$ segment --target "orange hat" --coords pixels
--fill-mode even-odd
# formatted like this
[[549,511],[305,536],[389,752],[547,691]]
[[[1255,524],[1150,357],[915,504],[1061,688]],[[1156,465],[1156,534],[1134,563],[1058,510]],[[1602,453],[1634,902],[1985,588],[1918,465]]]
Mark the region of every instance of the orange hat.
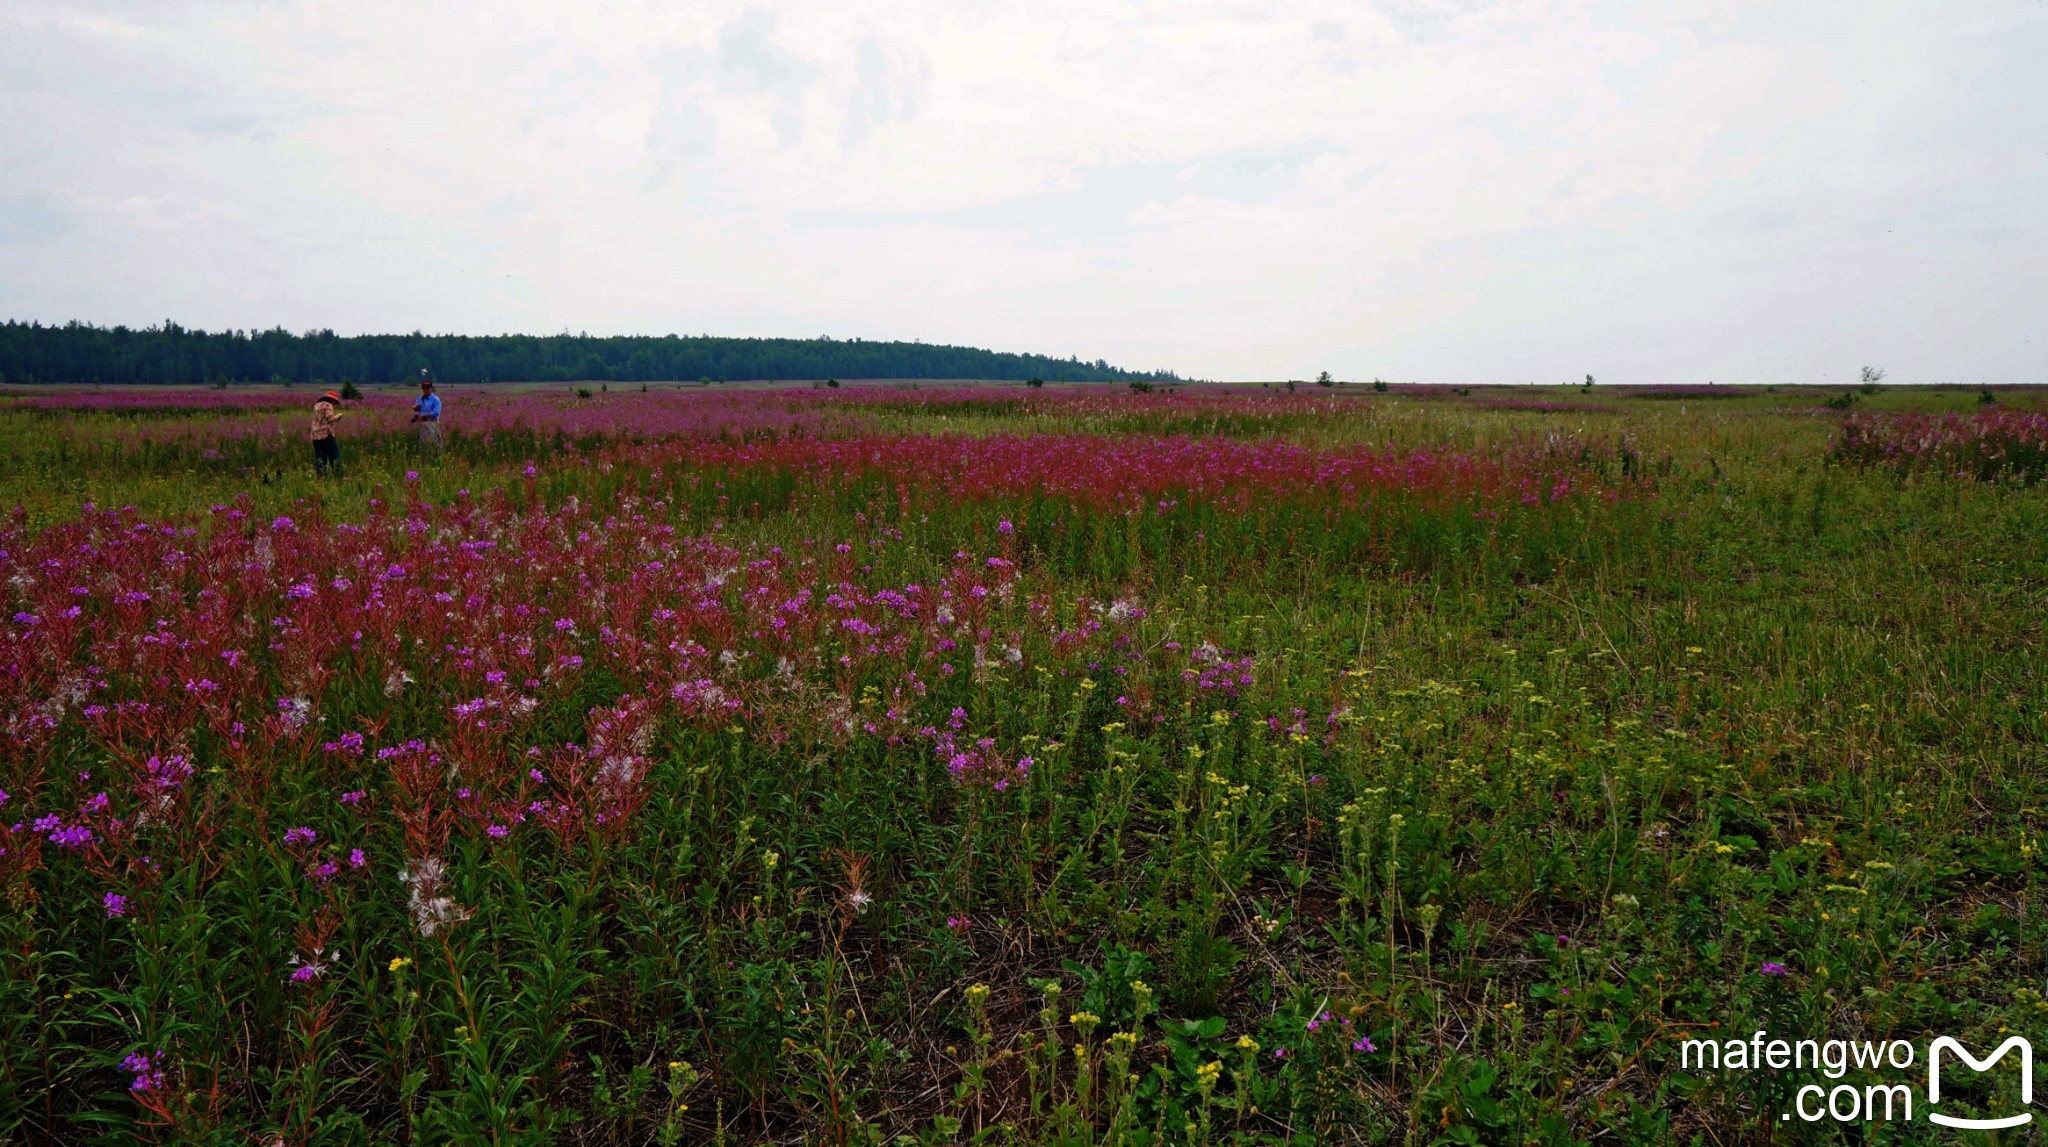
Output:
[[342,400],[340,396],[335,392],[330,390],[321,396],[323,400],[339,404]]

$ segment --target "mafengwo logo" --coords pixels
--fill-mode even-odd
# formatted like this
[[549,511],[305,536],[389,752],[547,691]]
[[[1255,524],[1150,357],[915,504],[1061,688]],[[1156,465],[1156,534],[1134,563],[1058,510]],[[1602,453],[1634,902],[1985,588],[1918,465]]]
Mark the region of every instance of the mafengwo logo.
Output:
[[[2033,1120],[2033,1052],[2028,1039],[2013,1035],[1981,1058],[1956,1039],[1942,1035],[1927,1046],[1925,1104],[1918,1114],[1938,1126],[1969,1130],[1997,1131],[2026,1125]],[[1904,1075],[1922,1059],[1909,1041],[1783,1040],[1759,1030],[1748,1040],[1685,1040],[1681,1044],[1681,1070],[1732,1072],[1819,1072],[1830,1080],[1842,1080],[1852,1069],[1867,1075]],[[1782,1121],[1892,1122],[1915,1121],[1915,1088],[1900,1080],[1872,1083],[1803,1084],[1792,1095],[1791,1109],[1779,1114]],[[2008,1089],[1994,1088],[1999,1097],[1980,1102],[2003,1111],[1973,1116],[1942,1112],[1944,1072],[1955,1082],[1959,1066],[1976,1075],[1990,1074],[2015,1051],[2011,1061],[2018,1073],[2016,1101]]]
[[[2020,1089],[2019,1105],[2031,1109],[2033,1074],[2031,1043],[2022,1037],[2012,1036],[1983,1060],[1978,1059],[1951,1037],[1939,1037],[1930,1045],[1928,1053],[1928,1101],[1931,1108],[1941,1100],[1941,1056],[1946,1049],[1976,1072],[1987,1072],[2010,1051],[2018,1050]],[[1993,1130],[2020,1126],[2032,1121],[2031,1110],[2022,1110],[2014,1114],[1996,1118],[1965,1118],[1930,1112],[1928,1118],[1936,1124],[1959,1128]]]

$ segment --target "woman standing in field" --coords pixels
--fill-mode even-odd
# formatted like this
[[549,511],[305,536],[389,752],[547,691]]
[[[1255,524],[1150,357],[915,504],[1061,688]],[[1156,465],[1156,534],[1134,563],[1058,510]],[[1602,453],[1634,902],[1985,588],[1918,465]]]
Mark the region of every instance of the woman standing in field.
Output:
[[441,434],[438,425],[442,410],[442,402],[435,393],[432,381],[422,372],[420,400],[416,401],[412,421],[419,424],[419,443],[423,453],[430,454],[437,452],[441,442]]
[[334,391],[328,391],[317,400],[313,409],[310,434],[313,448],[316,473],[326,473],[331,467],[339,469],[340,455],[336,430],[339,421],[343,415],[340,409],[342,399]]

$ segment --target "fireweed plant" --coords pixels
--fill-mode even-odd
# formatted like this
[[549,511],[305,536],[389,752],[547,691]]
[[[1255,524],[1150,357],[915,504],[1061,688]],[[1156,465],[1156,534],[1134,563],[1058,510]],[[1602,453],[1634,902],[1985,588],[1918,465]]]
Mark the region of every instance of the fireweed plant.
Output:
[[[1635,1143],[1765,1138],[1779,1122],[1782,1080],[1679,1072],[1674,1041],[1722,1026],[1891,1038],[2039,1030],[2041,821],[2043,494],[1968,466],[1856,466],[1867,432],[1746,397],[1700,412],[1619,396],[1580,412],[1566,393],[1504,411],[1442,392],[1358,398],[848,388],[625,397],[571,433],[562,392],[501,396],[429,463],[393,428],[358,430],[356,474],[326,486],[295,473],[299,441],[196,422],[163,439],[114,411],[63,430],[89,503],[18,512],[0,532],[0,900],[0,1134],[33,1142]],[[142,463],[158,513],[101,501],[123,459]]]

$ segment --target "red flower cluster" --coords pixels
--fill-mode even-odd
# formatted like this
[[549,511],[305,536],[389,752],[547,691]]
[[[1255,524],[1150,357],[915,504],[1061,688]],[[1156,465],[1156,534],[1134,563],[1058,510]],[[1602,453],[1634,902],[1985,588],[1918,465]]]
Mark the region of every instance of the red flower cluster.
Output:
[[[0,722],[15,741],[0,801],[22,823],[0,842],[0,879],[11,879],[57,855],[77,854],[110,884],[145,880],[145,846],[170,863],[202,851],[214,820],[195,794],[193,761],[218,761],[231,775],[227,798],[261,804],[281,771],[324,770],[355,818],[383,805],[403,840],[409,908],[423,934],[460,922],[466,910],[450,898],[441,873],[452,832],[498,842],[536,825],[565,845],[626,832],[643,801],[658,726],[716,729],[744,720],[762,737],[916,741],[927,679],[1008,671],[1034,661],[1079,657],[1143,610],[1074,605],[1083,620],[1064,626],[1049,598],[1027,596],[1009,556],[958,554],[943,575],[920,584],[882,584],[843,542],[745,553],[712,537],[679,534],[665,504],[624,497],[604,512],[577,502],[527,510],[500,496],[443,505],[377,506],[363,524],[330,524],[310,514],[259,521],[244,504],[216,507],[205,528],[148,523],[131,512],[98,510],[37,532],[18,519],[0,534],[0,571],[12,619],[0,624]],[[302,825],[281,840],[321,889],[365,865],[365,853]],[[57,745],[82,743],[111,766],[101,782],[80,773],[76,798],[48,775]],[[599,669],[627,695],[584,714],[575,707],[581,681]],[[386,740],[385,713],[419,709],[419,692],[430,698],[420,727]],[[989,741],[973,740],[967,752],[998,760]],[[1030,767],[1005,753],[1001,765],[1020,776]],[[551,730],[582,728],[576,744]],[[887,537],[861,542],[869,559]]]
[[1846,418],[1830,454],[1840,460],[1863,465],[1892,467],[1901,471],[1928,470],[1978,480],[2014,479],[2028,483],[2048,475],[2048,413],[1990,409],[1969,414],[1934,415],[1913,413]]
[[1392,495],[1424,503],[1535,504],[1588,495],[1617,496],[1583,461],[1584,443],[1530,444],[1489,453],[1362,446],[1319,448],[1281,439],[1247,439],[1215,436],[1115,437],[1079,434],[866,436],[834,439],[792,438],[746,442],[678,442],[650,448],[626,448],[603,455],[608,460],[678,461],[700,468],[766,467],[796,472],[825,484],[844,477],[879,476],[901,487],[933,491],[950,500],[1051,495],[1100,506],[1147,506],[1161,514],[1175,507],[1162,496],[1187,496],[1241,509],[1282,496],[1318,497],[1348,508]]

